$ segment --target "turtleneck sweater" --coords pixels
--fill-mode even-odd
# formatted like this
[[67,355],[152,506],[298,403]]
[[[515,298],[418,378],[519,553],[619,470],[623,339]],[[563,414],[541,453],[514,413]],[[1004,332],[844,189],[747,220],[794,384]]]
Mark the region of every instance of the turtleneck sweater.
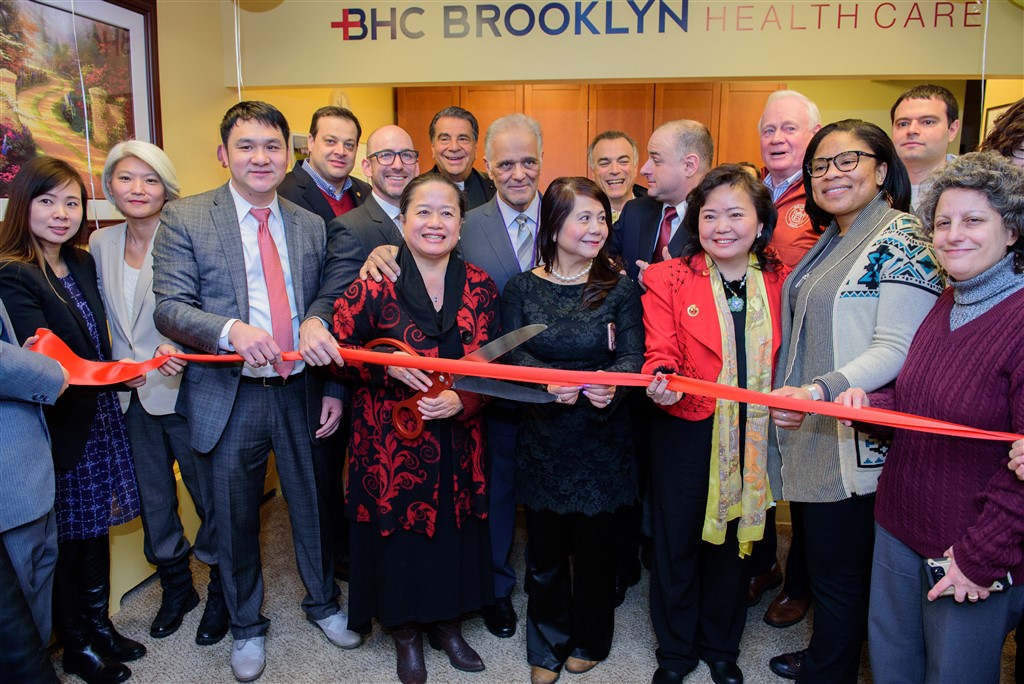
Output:
[[[940,557],[951,545],[959,567],[975,584],[986,585],[1010,572],[1016,584],[1024,581],[1024,484],[1007,467],[1008,443],[957,438],[896,429],[878,486],[875,514],[878,524],[923,557]],[[948,287],[918,329],[895,385],[870,395],[871,405],[987,429],[1024,434],[1024,345],[1019,343],[1024,324],[1024,275],[1014,274],[1009,256],[984,273]],[[864,425],[856,425],[877,435],[883,432]]]

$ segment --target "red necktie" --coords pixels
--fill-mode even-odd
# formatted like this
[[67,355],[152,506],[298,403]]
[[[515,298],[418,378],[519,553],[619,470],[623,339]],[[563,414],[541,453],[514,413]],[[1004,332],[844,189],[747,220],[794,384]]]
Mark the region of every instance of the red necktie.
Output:
[[670,241],[672,228],[672,221],[678,217],[676,208],[670,206],[665,209],[664,217],[661,222],[657,241],[654,254],[650,263],[658,263],[664,260],[663,254],[664,249],[668,247]]
[[[258,246],[269,298],[273,337],[282,351],[290,351],[294,348],[290,306],[278,249],[270,233],[268,220],[271,213],[269,208],[253,208],[249,211],[259,221],[258,234]],[[283,361],[273,366],[280,376],[286,378],[293,370],[295,363],[291,361]]]

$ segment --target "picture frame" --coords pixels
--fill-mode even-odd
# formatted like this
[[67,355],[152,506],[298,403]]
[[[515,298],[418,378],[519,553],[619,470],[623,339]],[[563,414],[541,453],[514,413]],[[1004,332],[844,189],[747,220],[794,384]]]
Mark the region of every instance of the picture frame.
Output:
[[1009,103],[1002,105],[985,109],[985,114],[982,139],[987,138],[992,126],[997,118],[1011,107],[1013,103]]
[[38,154],[64,158],[81,173],[89,195],[88,218],[103,221],[120,220],[120,215],[104,197],[100,181],[108,149],[121,140],[136,139],[162,145],[157,48],[156,0],[24,0],[14,4],[15,10],[0,29],[21,44],[24,50],[0,64],[0,216],[5,212],[9,185],[21,163]]

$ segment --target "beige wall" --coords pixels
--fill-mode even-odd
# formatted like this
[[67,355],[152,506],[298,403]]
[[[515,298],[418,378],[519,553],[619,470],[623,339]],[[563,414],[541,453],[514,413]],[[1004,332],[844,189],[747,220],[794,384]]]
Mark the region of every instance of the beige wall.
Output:
[[[819,106],[823,124],[847,118],[859,118],[876,124],[891,134],[890,108],[900,94],[917,84],[927,82],[946,87],[956,96],[962,107],[965,93],[965,80],[951,81],[923,79],[909,80],[888,80],[884,81],[842,80],[788,81],[789,87],[804,94]],[[950,151],[959,149],[960,135],[950,144]]]
[[[184,195],[202,192],[226,182],[228,175],[216,159],[216,149],[219,142],[218,124],[224,112],[238,99],[236,89],[224,87],[222,67],[225,52],[234,50],[230,45],[222,45],[221,9],[218,3],[205,0],[158,0],[158,31],[162,125],[164,147],[176,166]],[[295,132],[308,132],[309,117],[315,109],[331,102],[333,87],[312,88],[255,88],[243,90],[243,98],[267,100],[281,109]],[[394,90],[389,87],[358,87],[343,89],[364,130],[364,136],[377,127],[394,122]]]

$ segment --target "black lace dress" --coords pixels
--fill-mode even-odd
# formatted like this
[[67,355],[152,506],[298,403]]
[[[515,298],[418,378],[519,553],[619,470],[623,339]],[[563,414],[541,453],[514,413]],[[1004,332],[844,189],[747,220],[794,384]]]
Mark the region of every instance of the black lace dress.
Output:
[[[619,387],[610,406],[596,409],[582,393],[575,404],[524,404],[523,419],[518,433],[516,489],[518,501],[532,510],[591,515],[613,511],[635,501],[637,494],[636,467],[630,432],[631,422],[623,400],[633,388]],[[512,278],[504,290],[502,304],[503,331],[535,323],[547,324],[548,329],[509,353],[502,361],[509,364],[589,371],[639,372],[644,360],[644,333],[640,300],[634,284],[624,275],[597,308],[580,308],[583,285],[558,285],[527,271]],[[609,324],[614,325],[614,349],[609,349]]]

